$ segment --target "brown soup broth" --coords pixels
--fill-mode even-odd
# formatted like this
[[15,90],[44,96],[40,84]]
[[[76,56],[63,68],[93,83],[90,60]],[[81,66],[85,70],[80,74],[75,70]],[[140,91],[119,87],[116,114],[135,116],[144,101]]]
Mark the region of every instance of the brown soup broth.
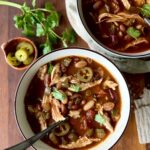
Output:
[[[84,21],[85,21],[87,26],[90,31],[94,36],[96,39],[109,48],[115,51],[118,51],[130,53],[142,52],[150,49],[150,27],[145,23],[139,23],[138,21],[134,20],[129,25],[125,25],[124,23],[117,22],[117,24],[113,23],[108,23],[104,21],[100,23],[98,23],[98,16],[101,14],[105,13],[116,14],[124,12],[130,14],[138,14],[142,17],[139,11],[139,7],[136,7],[134,2],[132,1],[134,0],[130,0],[130,4],[132,4],[132,7],[127,11],[124,7],[120,1],[118,1],[118,7],[121,9],[116,13],[114,13],[114,11],[112,7],[111,8],[112,2],[116,2],[116,0],[111,1],[111,0],[106,1],[106,3],[102,0],[96,0],[98,1],[100,1],[102,3],[100,7],[98,9],[94,9],[94,3],[96,3],[96,1],[92,0],[82,0],[82,8]],[[136,39],[135,39],[128,35],[127,30],[129,27],[133,27],[141,32],[141,35]],[[147,43],[143,43],[136,45],[130,47],[125,49],[126,46],[135,40],[135,42],[139,37],[147,39]],[[120,26],[120,25],[123,26],[123,31],[121,31]],[[142,29],[138,29],[139,26]],[[109,11],[107,10],[108,8],[109,10]]]
[[[92,118],[89,118],[93,120],[91,121],[88,117],[94,114],[89,113],[93,113],[96,114],[95,107],[97,106],[95,106],[89,110],[85,111],[84,112],[83,107],[84,105],[81,104],[83,100],[86,100],[86,102],[90,101],[92,99],[96,99],[97,103],[101,104],[102,105],[106,103],[106,102],[110,102],[114,103],[114,107],[113,110],[109,111],[103,111],[107,116],[109,119],[109,121],[115,131],[115,129],[116,125],[120,117],[121,105],[121,100],[118,86],[115,91],[110,88],[104,88],[104,81],[109,80],[113,81],[113,82],[117,83],[114,77],[103,66],[96,62],[92,60],[92,62],[88,63],[88,58],[73,56],[71,56],[72,61],[65,72],[61,74],[63,77],[64,73],[67,76],[72,75],[70,76],[75,76],[77,73],[79,69],[75,67],[76,63],[81,60],[85,60],[87,63],[87,67],[91,68],[93,72],[93,76],[91,80],[91,81],[96,80],[100,78],[104,78],[101,84],[90,88],[84,91],[77,92],[80,94],[80,101],[76,102],[78,107],[77,110],[81,109],[80,118],[75,119],[71,117],[69,117],[69,121],[68,122],[71,127],[69,133],[65,135],[62,137],[57,137],[58,141],[58,144],[54,144],[49,138],[49,135],[42,139],[42,140],[49,145],[57,149],[62,149],[64,148],[59,148],[59,145],[62,144],[62,140],[66,139],[65,140],[66,144],[70,142],[68,135],[72,132],[79,137],[83,137],[85,134],[89,129],[94,129],[93,133],[91,137],[93,138],[97,138],[95,134],[95,129],[101,129],[105,132],[105,136],[100,140],[102,141],[106,139],[110,133],[106,128],[106,127],[102,125],[102,126]],[[45,89],[44,81],[39,79],[38,77],[38,73],[37,73],[32,80],[26,94],[25,99],[25,107],[27,119],[33,131],[33,132],[37,133],[41,131],[41,127],[39,121],[35,115],[35,114],[30,112],[28,108],[30,106],[32,106],[32,108],[36,107],[37,105],[41,105],[40,106],[39,110],[42,111],[42,109],[41,104]],[[61,64],[65,58],[62,58],[55,61],[51,62],[53,66],[54,66],[59,63]],[[46,120],[47,124],[54,122],[53,118],[52,120],[51,112],[49,110],[49,115],[50,115],[49,119]],[[69,110],[70,112],[69,103],[68,103],[64,105],[66,106],[67,112],[64,116],[68,116]],[[101,142],[93,142],[92,144],[88,145],[88,148],[92,147],[100,143]],[[82,128],[82,127],[84,123],[84,119],[86,123],[86,128]],[[77,148],[77,149],[81,149],[83,150],[87,148],[85,147],[81,148]],[[119,117],[116,121],[114,118],[119,116]],[[61,90],[66,91],[66,89],[62,88],[61,89]],[[98,70],[100,70],[100,74],[98,74]],[[99,97],[98,93],[101,93]],[[69,99],[68,102],[72,100]],[[113,119],[113,115],[115,116]],[[89,93],[88,95],[86,94]]]

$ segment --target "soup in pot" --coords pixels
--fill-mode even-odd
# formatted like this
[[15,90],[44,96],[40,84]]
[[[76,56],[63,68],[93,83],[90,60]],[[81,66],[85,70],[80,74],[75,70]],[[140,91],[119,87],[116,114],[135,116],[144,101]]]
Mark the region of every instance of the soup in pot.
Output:
[[63,58],[50,62],[39,68],[38,72],[36,74],[32,80],[26,94],[25,99],[25,106],[27,118],[32,129],[36,133],[37,133],[45,129],[53,123],[58,121],[63,120],[67,117],[69,118],[67,121],[58,127],[51,133],[47,136],[42,139],[45,143],[57,149],[84,149],[95,146],[106,139],[109,135],[113,133],[118,122],[120,118],[121,108],[121,102],[119,90],[119,86],[115,79],[107,69],[98,63],[93,60],[89,58],[80,57],[74,56]]
[[132,53],[145,51],[150,49],[150,26],[144,21],[144,17],[150,18],[150,1],[148,0],[82,0],[82,7],[84,19],[87,25],[91,32],[96,38],[96,39],[109,48],[116,51],[121,52],[125,52]]

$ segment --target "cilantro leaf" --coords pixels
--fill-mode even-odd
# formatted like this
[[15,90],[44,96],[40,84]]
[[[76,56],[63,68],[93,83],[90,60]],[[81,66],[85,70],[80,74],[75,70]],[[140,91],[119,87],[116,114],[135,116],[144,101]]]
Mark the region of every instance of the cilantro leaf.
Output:
[[60,20],[60,14],[57,12],[55,11],[51,13],[52,14],[48,16],[47,19],[47,23],[49,27],[53,29],[54,28],[59,26]]
[[39,37],[40,37],[45,35],[45,31],[42,26],[41,24],[37,23],[36,26],[36,36]]
[[19,29],[19,28],[23,28],[23,23],[24,25],[23,18],[22,16],[14,16],[13,20],[15,21],[15,27]]
[[141,14],[145,17],[150,17],[150,4],[144,4],[142,8],[141,9]]
[[57,43],[57,39],[56,35],[54,35],[51,31],[49,35],[49,40],[55,44]]
[[33,15],[38,19],[37,22],[41,21],[39,22],[42,22],[46,20],[45,15],[42,11],[35,11],[37,12]]
[[29,25],[25,23],[24,22],[23,29],[22,33],[27,36],[31,37],[35,35],[35,33],[33,29],[33,26]]
[[53,97],[58,100],[62,101],[66,99],[66,95],[62,92],[61,92],[55,88],[54,89],[52,93]]
[[95,117],[95,121],[101,124],[101,125],[105,124],[106,121],[104,117],[100,114],[96,114]]
[[34,25],[36,22],[33,16],[29,13],[26,14],[26,16],[25,14],[23,19],[25,23],[29,25],[29,24],[33,26],[34,26]]
[[136,38],[140,37],[141,33],[140,31],[133,27],[129,27],[127,30],[128,35],[129,35],[135,39],[138,39]]
[[67,43],[69,43],[73,44],[75,41],[75,37],[76,35],[73,29],[67,29],[62,33],[63,43],[64,47],[68,46],[67,45]]
[[82,89],[81,88],[79,85],[75,84],[71,84],[71,87],[70,85],[69,90],[73,91],[74,92],[78,92]]
[[51,3],[47,2],[45,5],[45,9],[47,10],[54,11],[55,10],[53,5]]
[[47,54],[47,53],[51,52],[52,48],[52,45],[50,43],[46,42],[46,43],[40,45],[41,48],[42,46],[43,51],[43,55]]
[[22,7],[22,11],[23,9],[24,13],[27,13],[31,11],[30,7],[27,6],[26,2],[25,2]]

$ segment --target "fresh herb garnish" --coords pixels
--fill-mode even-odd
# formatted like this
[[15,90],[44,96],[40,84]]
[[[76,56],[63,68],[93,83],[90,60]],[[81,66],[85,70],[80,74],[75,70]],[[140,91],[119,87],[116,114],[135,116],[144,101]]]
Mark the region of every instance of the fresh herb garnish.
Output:
[[141,14],[145,17],[150,17],[150,4],[144,4],[142,8],[140,8],[141,12]]
[[62,101],[66,99],[66,95],[62,92],[58,90],[55,88],[54,89],[52,93],[53,97],[58,100]]
[[96,114],[95,117],[95,121],[101,124],[102,125],[104,125],[106,121],[105,119],[102,115],[98,114]]
[[141,33],[140,31],[133,27],[129,27],[127,30],[128,35],[129,35],[135,39],[138,39],[136,38],[140,37]]
[[71,84],[71,87],[70,85],[69,90],[74,92],[78,92],[82,89],[81,88],[79,85],[75,84]]
[[48,74],[52,74],[51,73],[54,67],[51,63],[49,63],[48,70]]
[[71,29],[67,29],[63,32],[62,36],[63,40],[63,44],[66,48],[67,47],[67,43],[72,43],[72,45],[75,41],[75,35],[76,35],[73,29],[69,28]]
[[22,14],[14,16],[15,26],[16,28],[21,29],[22,29],[22,33],[27,36],[34,36],[41,37],[45,37],[45,43],[41,44],[41,46],[43,50],[43,54],[45,54],[49,52],[53,49],[53,46],[59,42],[61,42],[64,47],[67,47],[69,43],[74,43],[75,39],[75,32],[71,29],[65,29],[65,31],[59,34],[58,35],[55,31],[57,27],[59,27],[60,24],[61,14],[56,11],[54,7],[51,3],[46,3],[44,8],[36,8],[36,0],[32,0],[32,7],[29,7],[25,2],[23,5],[12,2],[4,1],[0,0],[0,5],[4,5],[11,6],[17,8],[21,10]]

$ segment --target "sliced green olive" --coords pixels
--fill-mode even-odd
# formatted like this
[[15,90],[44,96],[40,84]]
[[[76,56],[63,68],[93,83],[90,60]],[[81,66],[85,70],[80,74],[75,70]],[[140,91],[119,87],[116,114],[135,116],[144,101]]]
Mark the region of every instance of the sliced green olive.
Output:
[[24,61],[23,62],[24,65],[28,65],[32,63],[33,59],[34,59],[33,56],[30,56]]
[[18,61],[23,62],[28,58],[28,54],[27,51],[23,49],[20,49],[15,52],[15,56]]
[[63,124],[59,126],[59,127],[54,130],[54,134],[57,136],[63,136],[67,134],[68,134],[68,133],[70,129],[70,125],[67,123],[63,123]]
[[93,75],[93,72],[91,68],[89,67],[85,67],[81,69],[77,72],[77,77],[80,81],[84,82],[88,82],[92,79]]
[[18,44],[16,49],[18,50],[21,49],[25,49],[27,51],[29,55],[33,54],[34,50],[33,46],[31,44],[27,42],[22,42]]
[[18,61],[12,52],[10,52],[9,54],[8,52],[7,58],[8,62],[12,65],[14,66],[18,66],[22,63]]

